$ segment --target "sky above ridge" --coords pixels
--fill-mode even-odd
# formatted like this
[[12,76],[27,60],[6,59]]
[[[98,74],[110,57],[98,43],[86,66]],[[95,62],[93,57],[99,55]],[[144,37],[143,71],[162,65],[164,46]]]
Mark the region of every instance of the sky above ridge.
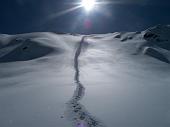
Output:
[[118,31],[140,31],[152,26],[159,24],[170,24],[170,0],[112,0],[108,1],[104,0],[98,0],[98,2],[109,2],[106,4],[102,4],[98,5],[97,9],[92,10],[91,12],[87,13],[82,7],[73,9],[78,5],[74,3],[80,3],[80,0],[0,0],[0,33],[9,34],[13,34],[33,32],[43,32],[45,31],[61,33],[82,33],[86,34],[95,33],[106,33]]

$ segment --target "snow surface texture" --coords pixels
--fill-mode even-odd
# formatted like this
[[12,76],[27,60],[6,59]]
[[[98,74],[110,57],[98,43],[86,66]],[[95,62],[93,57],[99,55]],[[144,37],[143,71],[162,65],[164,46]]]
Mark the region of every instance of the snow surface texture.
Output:
[[75,76],[75,81],[77,85],[77,87],[72,98],[71,99],[67,104],[67,112],[66,112],[68,119],[72,118],[71,119],[73,123],[73,126],[80,127],[103,127],[103,125],[93,116],[86,110],[84,106],[79,103],[79,101],[83,98],[85,90],[84,86],[82,84],[79,79],[80,74],[79,73],[79,63],[78,59],[80,55],[83,43],[85,43],[85,39],[89,37],[85,36],[84,36],[80,42],[75,54],[74,60]]
[[0,37],[0,126],[5,127],[76,127],[163,127],[170,127],[170,68],[170,26],[165,26],[159,25],[140,32],[120,32],[105,34],[81,35],[62,34],[50,33],[33,33],[17,35],[9,35],[1,34]]

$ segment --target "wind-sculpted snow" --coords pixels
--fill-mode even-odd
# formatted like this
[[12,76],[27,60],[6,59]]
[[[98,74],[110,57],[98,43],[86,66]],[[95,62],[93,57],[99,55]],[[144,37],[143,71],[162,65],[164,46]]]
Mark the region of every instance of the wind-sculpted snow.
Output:
[[102,125],[102,123],[89,113],[86,109],[79,101],[81,101],[81,100],[85,94],[85,89],[79,78],[80,76],[79,65],[79,61],[78,59],[81,53],[82,49],[83,42],[84,43],[85,43],[87,36],[84,36],[80,42],[76,51],[74,59],[74,60],[75,78],[74,78],[76,85],[76,90],[74,92],[73,96],[69,102],[67,102],[67,109],[66,113],[65,113],[68,119],[71,120],[74,127],[104,127],[104,125]]
[[[62,51],[61,49],[56,49],[52,47],[45,45],[44,45],[39,42],[32,40],[29,39],[25,40],[14,40],[10,43],[14,43],[13,45],[7,46],[7,48],[5,47],[1,49],[0,50],[1,54],[2,53],[0,58],[0,62],[8,62],[25,61],[30,60],[42,57],[49,54],[54,52],[59,53],[63,52]],[[4,55],[2,52],[4,51],[6,51]]]
[[[125,48],[125,50],[129,50],[129,52],[131,52],[129,47],[132,46],[131,48],[132,50],[136,50],[137,51],[131,54],[136,55],[138,55],[142,53],[142,54],[147,55],[161,61],[169,64],[170,58],[169,60],[170,48],[170,26],[168,25],[158,25],[154,27],[153,27],[141,32],[125,32],[115,33],[112,35],[110,36],[114,36],[114,38],[122,42],[124,46],[125,47],[127,46],[128,48],[127,49]],[[152,53],[150,52],[152,49]]]
[[168,26],[166,26],[159,25],[148,29],[145,31],[144,32],[144,39],[147,40],[148,43],[146,44],[150,46],[155,46],[168,50],[170,50],[170,26],[166,25]]
[[162,53],[160,52],[162,51],[157,50],[159,49],[149,47],[145,47],[144,52],[143,53],[152,57],[156,58],[161,61],[168,63],[170,63],[169,59],[166,57],[167,56]]
[[165,42],[169,42],[170,40],[170,25],[158,25],[154,27],[152,27],[150,28],[145,31],[144,32],[144,39],[148,40],[149,41],[153,41],[153,43],[157,44],[157,42],[162,42],[160,41]]
[[[64,44],[66,43],[61,41],[64,37],[61,36],[63,35],[57,36],[56,34],[52,33],[31,33],[29,34],[24,34],[13,36],[1,35],[0,38],[0,63],[14,62],[19,61],[26,61],[36,59],[49,55],[59,55],[68,50],[68,44]],[[66,34],[65,36],[67,36]]]
[[17,35],[0,35],[0,123],[0,127],[170,127],[170,68],[169,63],[170,59],[169,40],[169,26],[160,26],[160,25],[141,32],[119,32],[104,34],[83,35],[73,34],[39,33],[32,33]]
[[157,26],[150,28],[145,31],[144,30],[144,34],[143,36],[146,41],[143,46],[145,47],[143,52],[148,55],[157,59],[164,62],[169,63],[170,60],[169,59],[167,55],[163,52],[161,51],[169,52],[170,55],[170,26],[168,25],[162,26],[164,25],[157,25]]

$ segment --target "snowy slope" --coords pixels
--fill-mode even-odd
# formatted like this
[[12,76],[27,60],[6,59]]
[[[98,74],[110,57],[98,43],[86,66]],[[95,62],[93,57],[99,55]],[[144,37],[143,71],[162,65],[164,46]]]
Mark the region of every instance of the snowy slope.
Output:
[[149,127],[170,127],[170,48],[170,26],[163,26],[159,25],[140,32],[119,32],[104,34],[82,35],[61,34],[51,33],[33,33],[17,35],[0,35],[0,127],[71,127]]

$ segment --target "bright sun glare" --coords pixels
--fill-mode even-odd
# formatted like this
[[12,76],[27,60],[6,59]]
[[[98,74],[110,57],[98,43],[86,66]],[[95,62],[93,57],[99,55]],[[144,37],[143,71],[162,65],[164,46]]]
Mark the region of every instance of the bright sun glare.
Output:
[[89,11],[93,9],[96,3],[96,1],[94,0],[82,0],[81,5],[86,9],[84,10]]

